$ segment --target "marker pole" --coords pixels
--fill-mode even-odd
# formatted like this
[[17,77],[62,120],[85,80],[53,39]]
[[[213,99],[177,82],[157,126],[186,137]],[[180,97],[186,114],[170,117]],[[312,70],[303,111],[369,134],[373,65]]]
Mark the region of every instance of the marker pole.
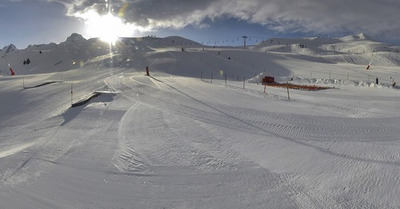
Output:
[[73,103],[73,83],[71,83],[71,107]]

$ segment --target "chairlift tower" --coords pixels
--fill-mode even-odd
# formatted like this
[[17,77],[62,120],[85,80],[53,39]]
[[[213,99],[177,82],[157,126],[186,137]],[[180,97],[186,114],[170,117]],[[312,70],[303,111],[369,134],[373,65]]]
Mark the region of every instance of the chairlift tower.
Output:
[[242,37],[244,40],[244,50],[246,47],[246,39],[249,37],[245,36],[242,36]]

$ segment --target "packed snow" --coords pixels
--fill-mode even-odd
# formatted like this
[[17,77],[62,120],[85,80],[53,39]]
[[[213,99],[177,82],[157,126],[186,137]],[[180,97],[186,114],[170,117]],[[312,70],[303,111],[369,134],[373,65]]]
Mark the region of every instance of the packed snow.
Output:
[[[232,47],[204,46],[181,37],[158,37],[123,38],[113,46],[96,39],[87,40],[78,34],[73,34],[64,42],[30,46],[25,49],[17,49],[12,45],[4,47],[0,54],[0,208],[230,208],[400,208],[400,128],[400,92],[395,83],[399,78],[399,48],[374,41],[363,34],[338,38],[319,37],[292,39],[271,39],[245,49]],[[309,91],[263,86],[261,81],[264,76],[273,76],[276,82],[331,87],[327,90]],[[11,77],[9,68],[13,69],[16,75]],[[151,76],[145,76],[147,66]]]

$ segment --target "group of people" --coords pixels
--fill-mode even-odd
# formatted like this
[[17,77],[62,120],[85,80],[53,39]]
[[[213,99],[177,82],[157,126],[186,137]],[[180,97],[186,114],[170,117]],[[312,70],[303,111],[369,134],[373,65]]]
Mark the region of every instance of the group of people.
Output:
[[26,65],[26,64],[30,64],[30,59],[29,58],[26,60],[24,60],[23,64]]

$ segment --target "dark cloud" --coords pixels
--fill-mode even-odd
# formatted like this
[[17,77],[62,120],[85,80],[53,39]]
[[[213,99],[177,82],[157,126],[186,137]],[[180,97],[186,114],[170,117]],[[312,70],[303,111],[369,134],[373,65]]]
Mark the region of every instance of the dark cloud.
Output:
[[400,33],[400,26],[397,22],[400,17],[400,1],[396,0],[324,0],[213,0],[100,0],[46,0],[50,1],[57,1],[64,4],[68,9],[68,14],[72,16],[90,10],[95,10],[101,14],[108,12],[110,4],[114,14],[119,14],[127,22],[150,28],[180,28],[190,25],[202,26],[205,19],[235,18],[262,25],[276,31],[292,33],[296,32],[330,34],[363,32],[372,36],[393,39]]

